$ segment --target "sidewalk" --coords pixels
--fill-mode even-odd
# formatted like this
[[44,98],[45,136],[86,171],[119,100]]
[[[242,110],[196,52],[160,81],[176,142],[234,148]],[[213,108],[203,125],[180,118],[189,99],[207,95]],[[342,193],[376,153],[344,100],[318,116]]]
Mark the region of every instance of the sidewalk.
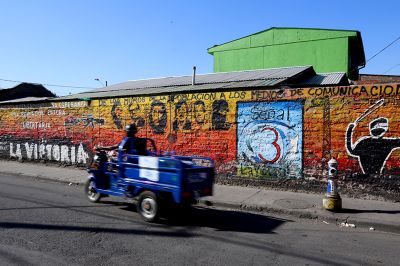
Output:
[[[335,223],[339,224],[345,221],[358,227],[369,229],[371,226],[376,230],[400,233],[400,203],[372,200],[355,199],[342,197],[342,202],[343,210],[339,213],[334,213],[322,209],[322,199],[323,195],[294,192],[269,190],[265,189],[220,185],[216,184],[214,188],[214,196],[203,198],[200,203],[204,205],[212,205],[218,207],[224,207],[249,211],[258,211],[266,213],[275,213],[288,215],[303,218],[319,219],[322,222]],[[42,164],[26,163],[21,163],[13,161],[4,161],[0,160],[0,172],[6,173],[18,174],[69,183],[82,184],[85,182],[88,175],[86,171],[67,167],[47,166]]]

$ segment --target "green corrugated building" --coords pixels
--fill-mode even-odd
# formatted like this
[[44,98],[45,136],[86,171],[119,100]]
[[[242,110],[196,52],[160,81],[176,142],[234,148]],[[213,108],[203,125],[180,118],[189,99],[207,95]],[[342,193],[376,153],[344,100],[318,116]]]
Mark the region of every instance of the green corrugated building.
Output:
[[214,72],[224,72],[246,70],[312,65],[317,73],[336,72],[345,72],[350,79],[356,80],[358,77],[358,70],[365,66],[365,57],[361,35],[359,31],[347,30],[318,29],[302,28],[275,28],[275,27],[242,38],[209,48],[207,52],[214,56]]

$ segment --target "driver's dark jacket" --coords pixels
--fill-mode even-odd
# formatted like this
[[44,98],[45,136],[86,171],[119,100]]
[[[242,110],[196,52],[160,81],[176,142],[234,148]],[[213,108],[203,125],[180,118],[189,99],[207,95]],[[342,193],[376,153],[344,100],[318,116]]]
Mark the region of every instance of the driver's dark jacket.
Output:
[[142,138],[132,137],[125,137],[119,145],[118,150],[119,152],[123,151],[128,154],[137,155],[147,155],[146,148],[146,139]]

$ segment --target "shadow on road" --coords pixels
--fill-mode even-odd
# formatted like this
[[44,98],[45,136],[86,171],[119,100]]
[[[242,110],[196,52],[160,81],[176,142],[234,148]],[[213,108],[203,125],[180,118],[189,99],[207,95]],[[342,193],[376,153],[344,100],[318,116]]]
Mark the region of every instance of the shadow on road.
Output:
[[342,213],[353,213],[351,214],[360,213],[373,213],[390,214],[396,214],[400,213],[400,210],[366,210],[354,209],[348,208],[344,208],[339,211]]
[[[199,207],[195,207],[182,213],[178,208],[162,216],[157,223],[152,224],[143,222],[137,213],[134,213],[138,220],[134,222],[140,224],[153,225],[151,229],[164,229],[160,231],[154,230],[138,230],[126,228],[110,228],[90,225],[86,226],[29,223],[13,222],[0,222],[0,228],[4,228],[44,230],[77,231],[83,231],[101,233],[105,233],[151,235],[182,237],[190,237],[197,234],[192,232],[194,228],[212,228],[221,231],[225,231],[255,233],[273,233],[273,230],[282,224],[291,221],[257,214],[240,212],[241,211],[221,210]],[[97,209],[102,206],[112,205],[125,211],[136,212],[135,205],[131,204],[111,201],[103,201],[101,205],[64,206],[42,207],[40,208],[63,208],[80,212],[85,212],[77,209]],[[89,213],[97,217],[96,211]],[[176,231],[176,227],[181,228]],[[31,209],[39,209],[34,207]],[[165,229],[172,229],[166,231]]]
[[247,232],[248,233],[273,233],[273,230],[286,222],[292,222],[288,220],[252,213],[230,210],[223,210],[199,207],[195,207],[191,209],[181,213],[175,211],[175,212],[167,216],[166,219],[161,219],[160,223],[172,226],[204,227],[213,228],[220,231]]
[[[172,208],[164,210],[159,221],[155,224],[171,226],[196,227],[204,227],[213,228],[220,231],[244,232],[251,233],[272,233],[273,230],[286,222],[293,222],[290,220],[282,219],[259,214],[230,210],[225,210],[209,208],[195,206],[189,209]],[[107,201],[103,201],[100,203],[105,204],[118,205],[121,210],[125,210],[131,212],[136,212],[136,208],[134,204],[130,204],[125,202]],[[139,219],[139,214],[137,214]]]

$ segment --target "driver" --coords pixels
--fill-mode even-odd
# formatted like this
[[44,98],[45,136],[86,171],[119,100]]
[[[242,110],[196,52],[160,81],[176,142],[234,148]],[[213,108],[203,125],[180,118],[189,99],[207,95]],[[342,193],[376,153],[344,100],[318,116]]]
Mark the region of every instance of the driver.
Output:
[[110,151],[109,156],[110,154],[113,159],[117,156],[117,151],[122,151],[125,153],[136,155],[146,155],[146,144],[145,139],[138,138],[137,139],[136,134],[138,130],[135,124],[131,124],[125,127],[126,137],[118,144],[110,146],[97,147],[96,149],[99,150],[106,150]]
[[131,124],[127,126],[126,126],[125,130],[126,132],[126,136],[118,146],[118,151],[123,151],[129,154],[138,155],[147,155],[146,152],[146,139],[136,137],[137,129],[136,125],[135,124]]

